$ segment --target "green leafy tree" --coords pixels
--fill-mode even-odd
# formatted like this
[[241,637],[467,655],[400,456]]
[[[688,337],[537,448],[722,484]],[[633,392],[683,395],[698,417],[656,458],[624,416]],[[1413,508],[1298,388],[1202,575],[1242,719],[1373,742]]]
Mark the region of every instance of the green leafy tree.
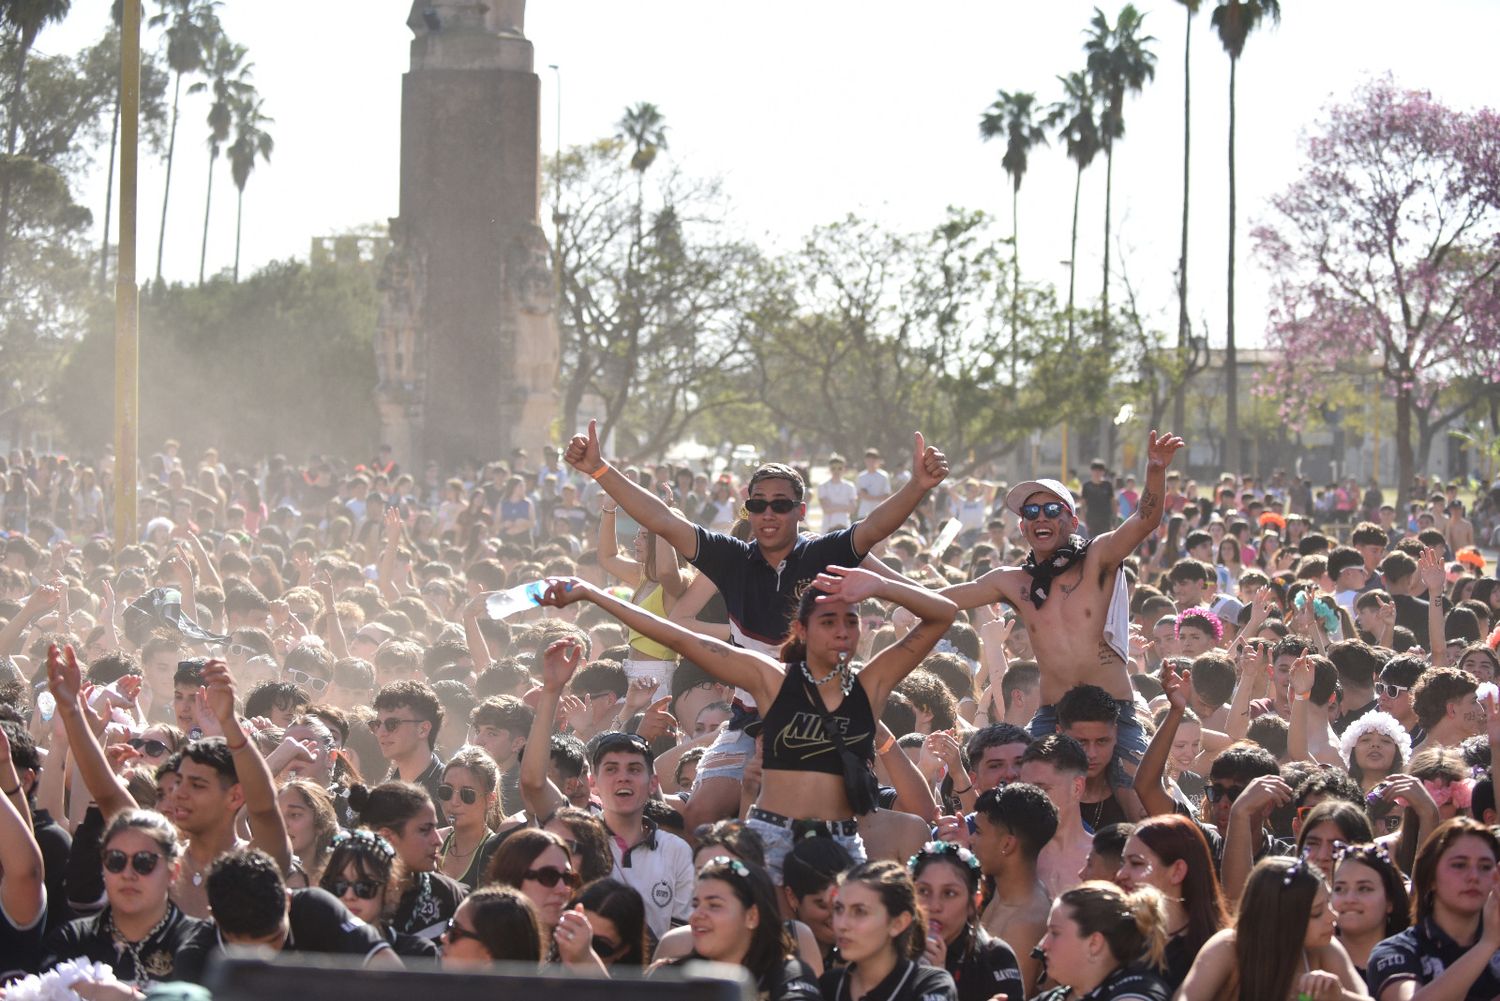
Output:
[[251,82],[253,64],[247,63],[248,50],[243,46],[232,42],[221,33],[203,67],[207,80],[193,84],[189,89],[190,94],[209,92],[212,98],[207,118],[209,132],[207,143],[210,152],[200,264],[199,285],[204,282],[215,168],[223,146],[230,139],[235,107],[253,100],[254,88]]
[[1281,19],[1279,0],[1220,0],[1211,15],[1211,23],[1230,59],[1228,141],[1229,191],[1228,259],[1226,292],[1225,405],[1225,425],[1226,437],[1225,462],[1231,471],[1240,469],[1240,433],[1238,415],[1238,365],[1235,320],[1236,250],[1236,86],[1237,66],[1249,36],[1266,20],[1276,23]]
[[[12,64],[10,92],[8,98],[5,153],[9,162],[17,156],[22,121],[27,116],[22,106],[24,85],[27,78],[28,59],[40,33],[48,24],[60,22],[68,14],[72,0],[7,0],[0,8],[0,29],[4,30],[7,53]],[[16,180],[8,168],[0,178],[0,276],[4,273],[9,258],[10,244],[9,234]]]
[[160,10],[150,18],[150,26],[164,29],[167,65],[174,76],[172,108],[166,155],[166,172],[155,276],[158,285],[162,284],[162,268],[172,176],[175,157],[175,142],[180,112],[180,99],[183,77],[202,71],[222,32],[217,12],[221,4],[220,0],[157,0]]
[[1012,194],[1012,360],[1019,349],[1019,316],[1015,311],[1020,303],[1019,232],[1018,194],[1027,168],[1029,155],[1033,147],[1046,144],[1045,132],[1035,118],[1038,110],[1036,95],[1029,92],[1007,92],[1001,89],[995,101],[981,116],[980,135],[985,142],[1003,136],[1007,145],[1001,165],[1011,180]]
[[1063,83],[1064,98],[1049,107],[1045,121],[1046,126],[1058,129],[1058,138],[1064,143],[1067,154],[1076,167],[1070,246],[1067,310],[1068,337],[1070,342],[1076,338],[1075,297],[1079,208],[1083,172],[1090,166],[1102,146],[1096,116],[1096,100],[1086,71],[1075,71],[1057,78]]
[[233,269],[233,282],[239,281],[244,192],[257,160],[269,161],[274,148],[274,139],[266,130],[266,126],[274,124],[274,120],[263,113],[263,101],[252,92],[234,103],[235,139],[227,151],[233,181],[237,190],[235,249]]

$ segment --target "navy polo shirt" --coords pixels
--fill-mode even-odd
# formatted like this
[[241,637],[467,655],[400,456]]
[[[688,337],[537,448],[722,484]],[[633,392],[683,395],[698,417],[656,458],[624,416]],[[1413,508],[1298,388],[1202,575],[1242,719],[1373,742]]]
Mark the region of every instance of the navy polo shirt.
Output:
[[856,567],[864,557],[855,547],[852,527],[816,536],[800,536],[784,560],[777,567],[767,563],[757,542],[746,542],[698,526],[697,532],[697,553],[690,562],[714,583],[724,599],[735,639],[774,648],[784,640],[795,614],[798,590],[829,566]]
[[[1419,987],[1430,984],[1472,948],[1456,942],[1429,918],[1420,923],[1378,943],[1371,952],[1365,974],[1366,980],[1374,997],[1378,998],[1387,985],[1403,980],[1414,980]],[[1500,953],[1496,953],[1463,997],[1472,1001],[1487,1001],[1500,995]]]

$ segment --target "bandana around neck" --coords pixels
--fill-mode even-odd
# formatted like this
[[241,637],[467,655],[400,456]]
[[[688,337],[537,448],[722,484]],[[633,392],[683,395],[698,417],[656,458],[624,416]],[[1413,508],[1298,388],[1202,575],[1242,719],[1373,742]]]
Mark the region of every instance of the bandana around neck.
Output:
[[1085,557],[1091,541],[1074,534],[1044,562],[1038,563],[1034,550],[1028,554],[1021,568],[1032,577],[1030,597],[1034,607],[1041,608],[1049,593],[1054,579],[1082,561]]

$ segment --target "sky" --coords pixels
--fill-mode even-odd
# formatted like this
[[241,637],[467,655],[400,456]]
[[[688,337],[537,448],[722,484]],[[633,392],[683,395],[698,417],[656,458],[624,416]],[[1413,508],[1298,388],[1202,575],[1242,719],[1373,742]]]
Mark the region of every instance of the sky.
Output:
[[[981,143],[977,122],[998,89],[1035,91],[1044,104],[1061,97],[1056,75],[1083,67],[1082,41],[1094,4],[1075,0],[814,0],[738,3],[691,0],[531,0],[525,19],[541,81],[541,149],[564,145],[610,135],[625,106],[644,100],[658,104],[669,126],[669,158],[685,172],[721,178],[739,232],[772,250],[793,248],[810,228],[854,213],[902,230],[927,230],[953,205],[993,212],[1002,233],[1011,229],[1009,187],[1000,165],[1004,143]],[[246,190],[242,269],[308,253],[310,240],[384,220],[398,211],[401,76],[409,64],[408,0],[226,0],[221,15],[229,36],[248,47],[277,145],[271,163],[259,165]],[[1283,22],[1250,38],[1238,72],[1239,327],[1243,344],[1261,339],[1268,284],[1253,254],[1249,231],[1298,173],[1300,139],[1333,100],[1343,100],[1362,82],[1389,71],[1401,86],[1426,89],[1453,107],[1478,107],[1493,95],[1487,77],[1500,17],[1498,0],[1303,0],[1284,4]],[[1145,310],[1163,330],[1175,330],[1182,180],[1184,7],[1175,0],[1140,1],[1158,58],[1155,81],[1126,104],[1126,136],[1116,147],[1114,174],[1115,245]],[[1228,60],[1210,26],[1207,0],[1192,29],[1192,209],[1189,284],[1194,325],[1222,344],[1227,240]],[[1019,227],[1022,274],[1066,290],[1074,169],[1057,144],[1034,153],[1021,190]],[[168,280],[197,280],[207,178],[206,97],[184,95],[165,252]],[[1103,244],[1103,158],[1084,176],[1078,257],[1080,298],[1098,295]],[[110,0],[74,0],[68,21],[43,33],[38,49],[66,52],[92,42],[105,27]],[[165,165],[143,156],[140,192],[140,273],[155,265]],[[208,272],[228,267],[234,252],[234,191],[222,160],[210,220]],[[103,220],[104,155],[79,197]]]

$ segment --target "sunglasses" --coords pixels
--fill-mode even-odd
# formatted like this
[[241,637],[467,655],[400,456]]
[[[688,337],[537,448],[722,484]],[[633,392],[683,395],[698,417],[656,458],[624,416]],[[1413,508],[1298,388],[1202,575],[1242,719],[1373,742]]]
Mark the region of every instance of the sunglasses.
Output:
[[455,789],[452,785],[446,783],[439,785],[437,790],[438,798],[444,802],[450,802],[457,793],[459,799],[466,805],[473,805],[478,799],[478,793],[472,788]]
[[452,944],[466,939],[481,941],[476,933],[470,931],[457,923],[456,916],[449,921],[442,938],[448,943]]
[[571,889],[575,889],[581,885],[581,876],[570,869],[560,869],[554,866],[548,866],[538,869],[526,870],[522,875],[522,880],[534,880],[546,889],[555,888],[559,882],[563,882]]
[[142,851],[129,855],[122,850],[114,849],[105,852],[103,856],[103,866],[109,873],[118,874],[123,872],[128,864],[140,876],[149,876],[157,867],[162,858],[160,852]]
[[311,675],[298,669],[289,669],[285,672],[289,680],[308,689],[315,694],[322,694],[330,684],[329,680]]
[[1376,682],[1374,686],[1374,690],[1377,695],[1393,699],[1399,697],[1404,693],[1408,691],[1410,687],[1381,682]]
[[1212,803],[1217,803],[1221,800],[1226,800],[1232,804],[1244,790],[1243,786],[1224,787],[1209,785],[1205,791],[1206,799]]
[[342,898],[352,889],[355,896],[360,899],[369,900],[377,897],[385,885],[382,881],[366,880],[360,880],[350,881],[341,879],[331,882],[328,886],[329,891],[336,897]]
[[745,509],[751,514],[763,514],[768,508],[778,514],[788,514],[797,507],[797,502],[793,500],[784,498],[769,500],[762,498],[750,498],[744,502]]
[[253,648],[247,645],[241,644],[229,644],[226,648],[227,654],[234,656],[250,657],[256,655],[257,651]]
[[1020,509],[1020,516],[1027,521],[1034,521],[1043,516],[1049,519],[1057,519],[1065,512],[1069,510],[1065,504],[1056,501],[1039,504],[1023,504]]
[[164,742],[158,740],[135,737],[128,741],[129,746],[149,757],[159,757],[165,754],[169,748]]
[[388,734],[395,733],[401,725],[422,723],[427,721],[418,719],[405,719],[390,717],[383,720],[369,720],[367,725],[371,733],[378,734],[382,728]]

